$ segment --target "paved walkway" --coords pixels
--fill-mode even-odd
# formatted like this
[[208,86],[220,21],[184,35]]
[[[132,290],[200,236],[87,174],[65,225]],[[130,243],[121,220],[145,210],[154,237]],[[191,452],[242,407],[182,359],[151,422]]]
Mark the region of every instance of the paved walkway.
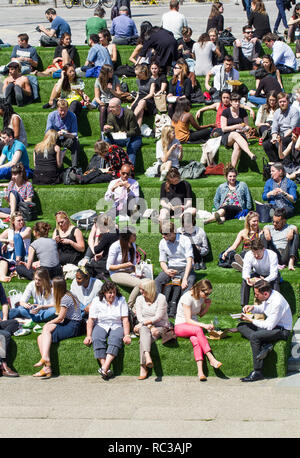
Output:
[[0,438],[33,437],[112,438],[198,438],[253,437],[257,438],[300,437],[300,374],[282,379],[265,380],[251,384],[243,384],[237,379],[229,379],[225,380],[212,377],[205,383],[199,383],[196,377],[166,377],[160,382],[156,382],[154,376],[145,381],[139,381],[134,377],[118,377],[107,382],[97,376],[75,377],[62,376],[48,380],[36,380],[31,377],[25,376],[15,379],[0,378],[1,401],[0,418]]
[[[44,23],[48,28],[49,24],[45,19],[44,13],[47,8],[54,5],[51,2],[46,5],[23,6],[7,5],[7,0],[0,0],[0,21],[1,39],[13,45],[17,43],[17,38],[18,33],[25,32],[30,36],[30,43],[36,47],[39,43],[39,38],[40,34],[35,31],[35,28],[38,23]],[[82,7],[74,7],[70,9],[60,6],[57,9],[57,14],[65,18],[70,24],[72,32],[73,45],[84,44],[85,36],[85,23],[87,19],[93,15],[93,11]],[[197,40],[200,34],[205,32],[207,20],[211,7],[211,3],[198,3],[194,4],[184,4],[180,7],[180,11],[186,16],[189,25],[193,31],[193,39]],[[232,26],[234,35],[238,37],[242,35],[241,31],[242,27],[247,23],[246,15],[241,5],[241,0],[239,6],[235,5],[233,0],[229,0],[225,4],[224,19],[225,17],[225,26]],[[132,9],[133,18],[136,23],[139,31],[140,24],[145,20],[149,20],[153,25],[160,25],[162,14],[168,10],[168,6],[149,6],[133,6]],[[277,13],[277,9],[275,5],[275,1],[271,0],[266,2],[267,11],[270,17],[271,26],[274,24]],[[111,23],[110,16],[110,11],[108,8],[106,16],[109,28]],[[287,13],[289,18],[291,14]]]

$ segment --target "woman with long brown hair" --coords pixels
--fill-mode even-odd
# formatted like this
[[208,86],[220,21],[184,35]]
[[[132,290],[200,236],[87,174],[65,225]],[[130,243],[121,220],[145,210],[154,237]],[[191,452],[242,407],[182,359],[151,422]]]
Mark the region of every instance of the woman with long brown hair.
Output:
[[203,76],[207,74],[211,70],[213,66],[213,54],[216,53],[220,58],[221,53],[215,44],[211,41],[209,33],[203,33],[198,37],[198,42],[193,45],[193,52],[196,63],[195,66],[195,76]]
[[257,0],[251,0],[251,10],[248,22],[249,27],[254,27],[253,38],[258,38],[262,41],[263,36],[271,32],[269,17],[266,11],[265,5],[264,5],[263,1]]
[[81,320],[82,321],[79,302],[76,297],[71,294],[67,289],[66,280],[62,277],[55,277],[52,282],[54,299],[56,312],[57,317],[45,324],[43,328],[42,334],[39,335],[37,340],[41,358],[39,362],[34,365],[34,367],[42,367],[42,369],[33,376],[36,377],[50,378],[52,374],[50,356],[51,344],[59,342],[66,339],[78,336],[80,334]]
[[201,382],[206,381],[207,379],[203,371],[203,362],[204,354],[208,359],[210,364],[214,369],[218,369],[223,365],[213,355],[209,344],[202,330],[212,331],[214,328],[214,324],[206,324],[198,321],[198,316],[202,317],[209,311],[211,304],[209,296],[212,292],[212,285],[210,281],[206,279],[203,279],[194,284],[192,288],[181,296],[178,304],[175,322],[175,334],[179,337],[189,338],[193,346],[195,359],[197,364],[198,373],[198,377]]
[[221,2],[217,1],[212,4],[211,10],[207,21],[207,25],[206,32],[208,32],[208,30],[212,28],[216,28],[217,29],[219,33],[224,30],[224,18],[222,14],[223,14],[224,10],[223,4]]
[[192,90],[192,82],[188,76],[189,72],[188,66],[184,59],[179,59],[176,63],[173,69],[173,78],[169,81],[169,85],[167,98],[168,104],[168,114],[172,119],[179,97],[185,96],[190,102]]
[[57,244],[57,248],[59,257],[60,264],[65,265],[69,263],[76,265],[82,259],[85,248],[85,242],[81,230],[77,227],[72,224],[66,212],[62,211],[58,211],[55,215],[56,219],[56,228],[54,232],[52,237]]
[[255,123],[256,127],[258,127],[259,134],[263,140],[267,138],[267,136],[271,134],[271,128],[275,111],[278,108],[277,95],[275,91],[271,91],[268,95],[265,104],[260,106],[257,112]]
[[98,78],[96,78],[94,88],[94,99],[92,103],[99,109],[100,113],[100,123],[101,131],[103,131],[103,128],[106,123],[107,119],[108,106],[109,102],[112,98],[116,97],[120,98],[122,92],[120,86],[120,82],[118,78],[114,73],[113,67],[108,64],[104,64],[101,69]]

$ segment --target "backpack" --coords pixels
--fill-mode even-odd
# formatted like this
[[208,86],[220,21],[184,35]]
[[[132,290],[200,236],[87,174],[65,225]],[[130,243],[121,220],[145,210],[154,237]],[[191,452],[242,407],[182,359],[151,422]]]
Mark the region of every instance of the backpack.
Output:
[[266,181],[271,178],[271,166],[266,158],[263,157],[263,177],[264,181]]
[[18,211],[20,211],[25,221],[32,221],[37,219],[37,208],[35,203],[31,202],[25,202],[23,201],[18,204]]
[[82,175],[83,171],[82,172],[82,168],[74,167],[69,167],[63,171],[63,183],[66,185],[71,185],[76,183],[75,181],[71,179],[70,174],[70,173],[72,170],[75,174]]
[[225,29],[219,36],[219,42],[223,44],[225,46],[232,46],[234,42],[236,39],[232,34],[230,31]]
[[232,268],[232,262],[234,262],[234,257],[236,253],[236,251],[235,250],[229,251],[224,261],[222,257],[225,250],[221,252],[218,259],[218,266],[224,268]]
[[129,77],[136,77],[134,67],[129,65],[121,65],[117,67],[117,68],[114,72],[115,75],[120,77],[124,76]]
[[204,173],[206,169],[205,165],[203,163],[195,161],[191,161],[190,163],[185,166],[179,167],[179,169],[178,169],[182,179],[196,179],[201,177]]

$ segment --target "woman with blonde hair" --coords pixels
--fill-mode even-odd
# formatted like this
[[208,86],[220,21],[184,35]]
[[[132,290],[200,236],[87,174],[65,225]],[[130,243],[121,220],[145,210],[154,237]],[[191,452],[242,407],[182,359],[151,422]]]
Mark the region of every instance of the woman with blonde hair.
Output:
[[150,70],[146,64],[137,64],[135,67],[135,72],[137,80],[138,90],[137,95],[131,106],[131,110],[133,111],[136,117],[139,126],[141,127],[143,119],[144,113],[150,115],[154,114],[156,110],[154,100],[155,86],[155,82],[151,78]]
[[175,333],[178,337],[189,338],[193,346],[195,359],[197,364],[198,374],[199,381],[206,381],[207,379],[203,371],[203,362],[204,354],[208,359],[210,364],[214,369],[218,369],[223,365],[213,355],[209,344],[204,334],[203,329],[211,332],[214,328],[214,324],[206,324],[198,321],[198,316],[202,317],[209,311],[211,304],[209,296],[212,292],[212,285],[210,281],[206,279],[203,279],[194,284],[192,288],[181,296],[178,304],[175,322]]
[[76,297],[68,291],[65,279],[62,277],[55,277],[52,282],[56,313],[57,317],[45,324],[43,328],[42,334],[39,335],[37,340],[41,358],[39,362],[34,365],[34,367],[43,367],[40,371],[33,375],[35,377],[50,378],[52,374],[50,356],[51,344],[59,342],[66,339],[78,336],[80,334],[81,320],[82,321],[79,302]]
[[160,164],[161,181],[163,181],[166,175],[171,167],[179,168],[179,161],[182,160],[183,155],[182,146],[179,141],[175,137],[175,131],[173,126],[163,126],[161,134],[161,138],[156,144],[156,158]]
[[[20,318],[31,319],[37,323],[49,321],[55,317],[55,311],[53,294],[51,281],[50,280],[49,273],[47,269],[43,267],[38,267],[34,273],[34,280],[27,285],[20,301],[20,306],[10,310],[9,315],[10,319]],[[32,297],[33,303],[28,303]]]
[[66,212],[62,211],[58,211],[55,215],[56,219],[56,228],[54,232],[52,238],[56,241],[59,259],[61,265],[65,265],[69,263],[76,265],[78,265],[78,262],[83,258],[83,254],[85,250],[85,242],[81,230],[77,227],[72,224]]
[[165,297],[162,293],[157,293],[155,281],[150,279],[144,278],[140,284],[140,291],[141,295],[136,299],[136,314],[138,322],[134,329],[135,333],[140,335],[140,373],[139,380],[143,380],[147,378],[149,368],[153,368],[153,364],[150,353],[152,343],[160,337],[165,329],[168,329],[169,325],[167,310],[168,305]]
[[62,172],[61,170],[66,150],[61,151],[60,146],[57,145],[58,133],[55,129],[50,129],[46,132],[42,141],[35,146],[33,153],[34,169],[32,181],[34,184],[41,185],[49,185],[61,183]]

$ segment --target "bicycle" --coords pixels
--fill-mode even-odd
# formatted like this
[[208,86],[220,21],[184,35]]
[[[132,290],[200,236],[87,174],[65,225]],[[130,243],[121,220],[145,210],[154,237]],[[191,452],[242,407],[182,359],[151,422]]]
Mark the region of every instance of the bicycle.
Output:
[[114,1],[112,0],[83,0],[83,5],[87,8],[92,8],[98,6],[103,6],[107,8],[111,8],[113,5]]

